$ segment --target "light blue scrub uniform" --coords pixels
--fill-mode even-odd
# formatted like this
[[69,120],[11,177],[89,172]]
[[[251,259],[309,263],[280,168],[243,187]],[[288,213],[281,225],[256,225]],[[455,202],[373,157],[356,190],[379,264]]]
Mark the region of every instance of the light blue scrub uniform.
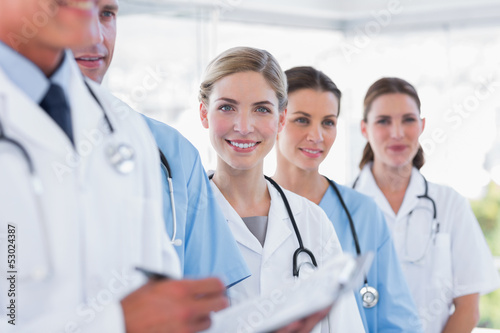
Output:
[[[199,154],[195,147],[175,129],[163,123],[144,117],[155,138],[157,144],[165,156],[171,169],[177,220],[177,232],[176,239],[182,239],[182,245],[174,247],[178,253],[185,278],[202,278],[212,276],[220,277],[228,287],[237,283],[250,276],[250,272],[239,250],[238,246],[220,209],[214,196],[207,176],[202,165]],[[162,171],[164,216],[167,233],[172,236],[173,227],[172,211],[166,174]]]
[[[379,300],[376,306],[372,308],[364,308],[359,292],[359,288],[355,290],[356,298],[367,332],[422,332],[422,326],[410,326],[410,323],[420,323],[416,307],[401,269],[388,227],[385,221],[383,214],[372,199],[350,188],[336,184],[352,217],[359,242],[361,253],[371,251],[375,254],[373,262],[367,277],[368,284],[378,290]],[[356,255],[356,249],[348,218],[333,188],[330,185],[319,205],[326,213],[333,224],[344,251]]]

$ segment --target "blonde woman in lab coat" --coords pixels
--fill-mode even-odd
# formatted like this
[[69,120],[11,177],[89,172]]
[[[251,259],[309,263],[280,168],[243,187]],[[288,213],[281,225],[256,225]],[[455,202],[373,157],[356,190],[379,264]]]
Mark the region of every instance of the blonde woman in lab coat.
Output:
[[361,172],[353,186],[357,190],[373,197],[384,213],[387,223],[391,229],[397,253],[419,311],[419,315],[424,326],[425,332],[470,332],[479,320],[479,294],[490,292],[499,287],[498,274],[495,270],[491,255],[480,228],[467,201],[451,188],[428,182],[419,170],[424,163],[423,151],[418,141],[426,122],[420,116],[420,101],[414,86],[399,78],[381,78],[369,88],[364,101],[364,112],[361,128],[362,134],[368,141],[360,164]]
[[[217,165],[211,182],[216,197],[242,253],[253,275],[229,289],[230,300],[233,305],[259,295],[267,295],[294,281],[292,258],[299,245],[282,197],[278,191],[263,174],[263,160],[273,147],[278,133],[284,126],[287,101],[286,78],[275,58],[267,51],[243,47],[226,50],[209,64],[200,87],[200,115],[203,126],[208,129],[211,142],[217,153]],[[288,191],[283,190],[293,212],[304,246],[313,253],[319,266],[327,258],[342,252],[337,236],[329,220],[321,208],[306,199]],[[360,316],[352,293],[345,296],[322,322],[314,327],[314,332],[364,332]],[[300,332],[308,332],[320,318],[313,316],[307,319]],[[306,254],[300,254],[298,264],[312,261]],[[304,265],[299,272],[299,277],[307,271]]]

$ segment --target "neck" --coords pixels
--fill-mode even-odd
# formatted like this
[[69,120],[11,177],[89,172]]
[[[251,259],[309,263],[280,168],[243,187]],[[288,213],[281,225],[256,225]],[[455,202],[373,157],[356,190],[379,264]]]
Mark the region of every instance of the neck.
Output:
[[319,204],[328,188],[329,184],[327,180],[319,173],[318,169],[310,170],[304,170],[291,163],[278,153],[277,158],[277,167],[273,179],[284,188],[302,196],[317,204]]
[[9,33],[0,27],[0,40],[8,46],[32,62],[48,77],[52,75],[58,67],[63,58],[64,53],[64,49],[54,49],[41,45],[37,40],[30,40],[25,43],[16,42]]
[[240,217],[259,216],[268,216],[270,205],[270,195],[267,188],[267,183],[263,174],[263,164],[249,170],[237,170],[230,167],[222,161],[218,161],[215,173],[212,179],[226,199],[236,211]]
[[412,165],[410,164],[397,168],[391,167],[381,163],[374,162],[371,170],[377,185],[384,195],[395,213],[397,213],[402,204],[406,190],[409,184],[412,170]]
[[395,168],[396,167],[391,167],[381,163],[374,162],[372,166],[372,173],[379,188],[383,190],[393,191],[391,192],[405,191],[409,183],[412,171],[412,165],[408,164],[404,166]]

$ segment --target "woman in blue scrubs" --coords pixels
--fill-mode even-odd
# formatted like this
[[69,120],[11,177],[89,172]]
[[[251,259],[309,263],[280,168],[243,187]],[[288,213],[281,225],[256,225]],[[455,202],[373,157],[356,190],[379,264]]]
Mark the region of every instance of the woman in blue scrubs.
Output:
[[[336,138],[341,92],[329,77],[312,67],[295,67],[285,72],[288,83],[288,111],[284,128],[278,135],[276,146],[277,156],[277,170],[273,178],[283,187],[309,199],[319,205],[326,213],[334,226],[344,251],[356,254],[370,251],[375,254],[374,260],[363,287],[368,287],[373,293],[365,296],[366,308],[363,304],[361,293],[356,293],[357,302],[367,331],[372,332],[402,331],[407,332],[421,332],[421,326],[414,303],[399,264],[390,234],[382,213],[372,199],[353,190],[329,180],[319,173],[319,166],[325,159]],[[374,288],[378,294],[378,302],[370,302],[370,296],[375,295]],[[355,233],[351,228],[347,211],[351,216]],[[354,234],[359,241],[357,247]]]

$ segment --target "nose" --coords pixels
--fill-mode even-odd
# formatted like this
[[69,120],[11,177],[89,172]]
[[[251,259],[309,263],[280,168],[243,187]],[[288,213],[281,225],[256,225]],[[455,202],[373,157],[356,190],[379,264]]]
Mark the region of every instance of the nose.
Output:
[[404,129],[402,125],[403,124],[395,123],[394,123],[391,128],[391,136],[394,138],[398,139],[403,137],[404,133]]
[[254,120],[250,113],[244,112],[239,112],[237,116],[236,117],[234,125],[234,130],[242,134],[243,135],[253,132],[254,128]]
[[89,28],[89,45],[94,45],[102,43],[104,39],[103,35],[103,31],[101,25],[99,17],[99,12],[97,9],[96,11],[92,16]]
[[310,130],[308,132],[307,136],[307,140],[314,143],[318,143],[323,141],[323,133],[321,128],[319,124],[318,126],[311,126]]

